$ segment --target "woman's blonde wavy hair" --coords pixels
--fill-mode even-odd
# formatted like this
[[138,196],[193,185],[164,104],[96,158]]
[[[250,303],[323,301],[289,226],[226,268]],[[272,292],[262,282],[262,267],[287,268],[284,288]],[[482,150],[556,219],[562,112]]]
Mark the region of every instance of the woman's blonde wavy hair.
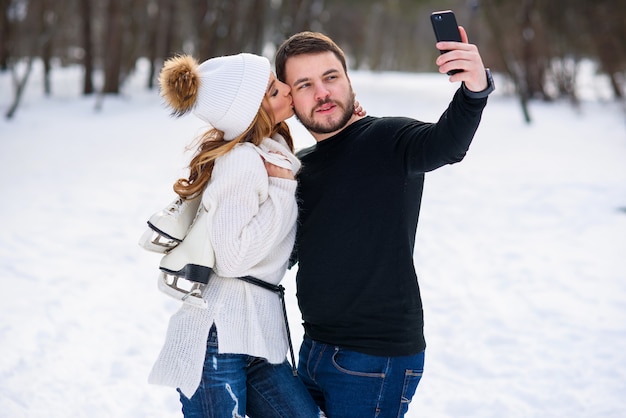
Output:
[[[229,141],[223,140],[224,132],[214,128],[210,129],[194,141],[198,146],[196,152],[189,165],[189,177],[178,179],[174,184],[173,189],[180,197],[188,199],[196,196],[202,192],[210,180],[216,159],[226,154],[240,143],[249,142],[258,145],[265,139],[278,133],[284,138],[293,153],[294,147],[288,126],[285,122],[275,123],[272,116],[261,105],[254,119],[246,131],[234,139]],[[196,103],[200,81],[198,70],[198,61],[190,55],[176,55],[165,62],[159,76],[161,95],[172,111],[172,115],[179,117],[191,112]],[[268,99],[264,95],[262,103],[269,104]]]
[[[238,144],[248,142],[259,145],[264,138],[270,137],[277,133],[284,138],[293,153],[294,149],[293,142],[288,125],[283,121],[277,124],[273,123],[273,117],[261,106],[250,127],[243,133],[231,141],[224,141],[222,131],[215,129],[211,129],[198,138],[199,146],[189,165],[189,177],[178,179],[173,186],[174,191],[181,197],[188,199],[196,196],[202,192],[210,180],[216,159],[232,150]],[[268,101],[265,96],[263,101]]]

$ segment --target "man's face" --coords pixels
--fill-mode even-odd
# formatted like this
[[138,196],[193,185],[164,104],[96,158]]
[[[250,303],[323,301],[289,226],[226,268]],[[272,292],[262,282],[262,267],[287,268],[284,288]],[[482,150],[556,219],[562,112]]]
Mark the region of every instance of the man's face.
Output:
[[350,82],[339,60],[331,51],[317,54],[300,55],[288,58],[285,64],[286,83],[291,87],[295,113],[299,120],[313,135],[319,141],[331,136],[349,124],[354,115],[354,95]]

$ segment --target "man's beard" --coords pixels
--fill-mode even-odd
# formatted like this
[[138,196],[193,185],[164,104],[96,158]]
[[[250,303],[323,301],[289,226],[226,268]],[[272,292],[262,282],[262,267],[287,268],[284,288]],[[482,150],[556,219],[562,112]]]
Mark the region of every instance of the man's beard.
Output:
[[[348,99],[344,102],[336,101],[329,99],[322,101],[318,101],[317,105],[310,113],[310,115],[305,115],[294,108],[295,113],[299,121],[311,132],[319,134],[327,134],[332,133],[344,127],[348,123],[354,112],[354,93],[351,88]],[[328,121],[316,122],[314,116],[317,109],[327,103],[332,103],[343,111],[340,118],[335,121]]]

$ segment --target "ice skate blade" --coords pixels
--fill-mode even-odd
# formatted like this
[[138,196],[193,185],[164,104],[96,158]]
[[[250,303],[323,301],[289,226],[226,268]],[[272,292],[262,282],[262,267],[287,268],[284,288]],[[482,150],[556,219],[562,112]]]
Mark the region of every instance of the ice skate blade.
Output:
[[154,230],[149,228],[144,233],[141,237],[139,241],[139,245],[146,250],[153,252],[160,253],[165,253],[176,247],[180,242],[169,238],[160,234]]
[[[201,293],[204,286],[203,284],[193,283],[182,278],[174,276],[169,276],[163,272],[159,277],[158,282],[158,287],[160,291],[173,298],[182,302],[205,310],[208,306],[206,301],[202,297]],[[184,288],[178,285],[180,280],[181,280],[191,285],[189,289]]]

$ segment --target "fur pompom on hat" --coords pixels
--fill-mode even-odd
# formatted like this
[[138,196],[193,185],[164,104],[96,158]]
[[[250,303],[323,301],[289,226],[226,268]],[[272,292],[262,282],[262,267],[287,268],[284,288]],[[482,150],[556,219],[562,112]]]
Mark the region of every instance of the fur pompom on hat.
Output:
[[183,55],[171,58],[165,62],[159,77],[161,95],[172,109],[172,115],[181,116],[191,111],[198,117],[223,132],[225,140],[231,140],[242,134],[250,126],[260,107],[267,88],[270,75],[270,64],[268,58],[246,53],[234,55],[218,57],[207,60],[200,64],[191,56]]

